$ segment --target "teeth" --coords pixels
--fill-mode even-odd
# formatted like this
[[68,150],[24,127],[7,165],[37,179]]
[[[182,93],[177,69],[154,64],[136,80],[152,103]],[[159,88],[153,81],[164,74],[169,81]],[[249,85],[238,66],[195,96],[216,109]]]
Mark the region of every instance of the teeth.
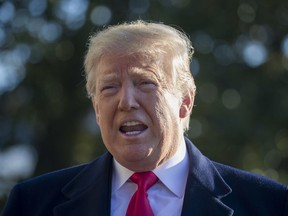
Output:
[[133,135],[140,134],[142,132],[140,131],[132,131],[130,132],[126,132],[126,135]]
[[133,126],[139,125],[143,124],[137,121],[129,121],[131,122],[127,122],[122,125],[125,126]]
[[140,122],[135,120],[136,121],[128,121],[122,124],[119,129],[120,132],[127,135],[128,136],[136,136],[140,134],[147,129],[147,126]]

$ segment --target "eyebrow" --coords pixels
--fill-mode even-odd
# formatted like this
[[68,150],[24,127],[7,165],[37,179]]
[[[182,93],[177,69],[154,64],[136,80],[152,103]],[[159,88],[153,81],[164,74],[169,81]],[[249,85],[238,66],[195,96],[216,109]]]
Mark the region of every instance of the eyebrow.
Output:
[[129,72],[127,73],[131,73],[131,76],[138,76],[136,75],[143,76],[147,76],[155,78],[158,80],[160,80],[160,76],[154,68],[150,66],[146,66],[144,67],[134,67],[130,68]]
[[[150,65],[144,65],[140,66],[130,66],[128,69],[128,75],[135,78],[138,77],[143,77],[141,78],[149,77],[154,79],[158,81],[159,82],[161,82],[161,76],[156,68]],[[116,70],[109,70],[111,69],[104,71],[104,73],[98,80],[97,85],[101,86],[102,85],[106,83],[115,82],[119,81],[121,78],[121,70],[117,72]]]
[[103,75],[98,81],[98,83],[103,82],[108,82],[118,79],[119,77],[118,73],[110,73]]

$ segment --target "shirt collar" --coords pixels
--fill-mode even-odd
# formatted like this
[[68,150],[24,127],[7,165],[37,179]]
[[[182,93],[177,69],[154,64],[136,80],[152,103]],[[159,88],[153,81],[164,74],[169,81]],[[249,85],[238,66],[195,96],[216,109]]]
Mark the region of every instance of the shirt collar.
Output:
[[154,170],[153,171],[157,176],[162,183],[173,193],[177,196],[179,197],[183,197],[185,192],[186,182],[188,176],[189,166],[188,154],[187,153],[184,137],[175,155],[170,158],[170,159],[166,161]]
[[113,158],[113,165],[114,165],[113,169],[112,186],[112,193],[119,189],[130,177],[134,172],[128,169],[123,166],[117,161],[116,161],[114,157]]
[[[175,155],[173,155],[170,159],[166,161],[158,167],[156,169],[152,170],[163,184],[174,194],[179,197],[183,197],[185,192],[186,182],[188,174],[188,170],[189,164],[187,152],[184,137],[183,138],[181,144],[178,149]],[[112,184],[112,193],[119,189],[130,177],[134,172],[126,168],[117,162],[114,157],[113,161],[114,165]]]

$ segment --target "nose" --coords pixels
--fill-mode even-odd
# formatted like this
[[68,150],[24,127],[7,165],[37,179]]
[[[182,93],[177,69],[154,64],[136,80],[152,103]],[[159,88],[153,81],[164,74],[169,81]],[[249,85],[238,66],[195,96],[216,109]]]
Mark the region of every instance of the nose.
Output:
[[124,111],[129,111],[133,109],[137,109],[139,108],[139,104],[137,101],[137,93],[135,88],[132,83],[128,84],[123,84],[121,88],[120,95],[119,104],[118,106],[119,110]]

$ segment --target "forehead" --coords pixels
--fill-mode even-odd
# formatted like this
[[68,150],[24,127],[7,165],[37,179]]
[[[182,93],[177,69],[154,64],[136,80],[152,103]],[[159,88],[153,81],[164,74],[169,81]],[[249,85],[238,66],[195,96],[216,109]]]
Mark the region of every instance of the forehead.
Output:
[[130,75],[145,75],[145,74],[149,75],[153,74],[158,77],[162,77],[163,75],[162,63],[161,65],[160,62],[151,58],[147,58],[142,56],[124,56],[120,57],[114,56],[106,56],[101,58],[97,67],[96,72],[96,79],[106,77],[111,77],[120,76],[122,72],[126,72]]

